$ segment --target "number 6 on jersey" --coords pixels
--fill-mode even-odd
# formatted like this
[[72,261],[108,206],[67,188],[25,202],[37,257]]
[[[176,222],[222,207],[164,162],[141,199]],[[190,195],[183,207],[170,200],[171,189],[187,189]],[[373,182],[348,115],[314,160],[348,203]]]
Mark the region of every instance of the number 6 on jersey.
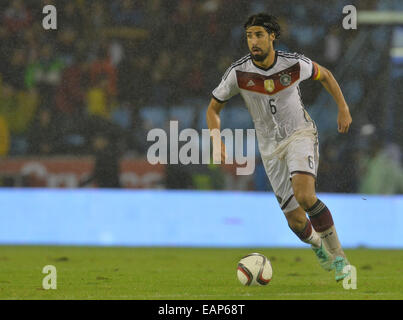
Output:
[[270,110],[273,115],[277,112],[277,110],[276,106],[273,102],[275,101],[275,99],[271,99],[269,100]]

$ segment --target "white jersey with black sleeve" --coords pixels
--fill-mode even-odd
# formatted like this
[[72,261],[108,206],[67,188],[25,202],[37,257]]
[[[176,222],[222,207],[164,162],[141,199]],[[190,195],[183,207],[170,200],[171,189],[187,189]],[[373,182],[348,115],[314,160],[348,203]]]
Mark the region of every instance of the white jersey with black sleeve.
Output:
[[317,65],[309,59],[301,54],[276,51],[274,63],[266,69],[260,67],[255,64],[249,54],[232,64],[225,73],[220,83],[212,92],[214,98],[220,102],[226,102],[233,96],[240,93],[252,117],[255,126],[259,147],[262,157],[269,158],[281,154],[281,150],[295,137],[306,134],[317,135],[316,127],[303,105],[299,87],[299,83],[304,80],[317,77]]

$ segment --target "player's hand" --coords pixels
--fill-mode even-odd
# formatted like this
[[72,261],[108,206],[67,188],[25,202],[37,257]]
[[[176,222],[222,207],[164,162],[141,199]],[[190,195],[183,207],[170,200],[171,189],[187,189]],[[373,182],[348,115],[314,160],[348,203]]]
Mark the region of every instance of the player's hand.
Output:
[[349,108],[346,106],[345,108],[339,109],[337,121],[338,125],[338,132],[343,133],[347,133],[352,122],[352,118],[349,111]]

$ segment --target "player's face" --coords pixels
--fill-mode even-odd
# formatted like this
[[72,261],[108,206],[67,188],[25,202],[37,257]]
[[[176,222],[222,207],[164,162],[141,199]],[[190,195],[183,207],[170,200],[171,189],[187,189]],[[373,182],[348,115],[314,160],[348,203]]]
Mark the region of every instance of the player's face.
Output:
[[269,54],[270,50],[272,50],[272,39],[264,28],[260,26],[250,26],[246,31],[247,41],[249,50],[252,54],[252,58],[257,61],[264,61]]

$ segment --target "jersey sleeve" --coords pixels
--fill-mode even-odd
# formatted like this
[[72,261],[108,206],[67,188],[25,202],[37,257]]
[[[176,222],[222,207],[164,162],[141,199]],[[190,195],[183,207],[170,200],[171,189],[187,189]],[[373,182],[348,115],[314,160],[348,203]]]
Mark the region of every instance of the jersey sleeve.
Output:
[[319,70],[317,64],[308,58],[302,55],[301,54],[299,58],[300,68],[300,77],[301,81],[307,80],[308,79],[317,80]]
[[231,68],[233,69],[228,69],[227,71],[222,78],[222,79],[219,85],[213,90],[212,94],[214,98],[220,102],[227,102],[230,98],[239,93],[239,89],[236,74],[235,68]]

